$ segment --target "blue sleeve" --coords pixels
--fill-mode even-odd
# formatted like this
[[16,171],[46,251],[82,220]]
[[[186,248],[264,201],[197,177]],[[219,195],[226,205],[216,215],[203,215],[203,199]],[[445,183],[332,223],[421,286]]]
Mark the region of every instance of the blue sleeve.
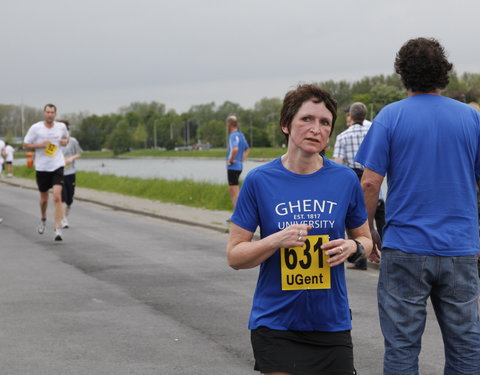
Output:
[[233,223],[253,233],[259,224],[258,205],[255,190],[255,174],[253,170],[247,176],[242,185],[236,205],[234,212],[231,219]]
[[232,133],[230,136],[230,140],[232,148],[237,147],[239,146],[240,140],[240,136],[239,138],[238,134]]
[[361,226],[368,219],[368,215],[366,209],[363,192],[361,188],[360,183],[356,175],[354,175],[355,180],[353,185],[351,197],[349,204],[346,218],[345,225],[347,229],[353,229]]
[[477,146],[477,150],[475,168],[476,180],[479,181],[480,181],[480,112],[477,111],[476,115],[477,119],[477,125],[478,123],[477,129],[478,139]]
[[390,148],[388,138],[388,129],[380,122],[375,119],[367,134],[361,144],[355,157],[355,161],[361,164],[379,174],[385,176],[388,168],[390,155]]

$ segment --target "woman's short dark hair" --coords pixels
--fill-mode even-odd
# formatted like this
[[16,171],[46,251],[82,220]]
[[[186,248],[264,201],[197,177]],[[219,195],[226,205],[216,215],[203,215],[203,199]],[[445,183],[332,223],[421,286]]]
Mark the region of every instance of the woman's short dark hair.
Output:
[[293,119],[304,102],[311,100],[316,103],[320,103],[323,102],[332,115],[332,126],[330,134],[332,134],[337,116],[337,103],[327,91],[314,84],[302,84],[295,89],[287,92],[283,101],[280,119],[280,128],[286,139],[287,143],[289,135],[283,132],[282,127],[286,127],[290,130]]
[[55,121],[60,122],[65,124],[68,130],[70,130],[70,122],[67,120],[59,119],[61,120],[57,120]]
[[401,77],[403,83],[407,90],[424,93],[439,89],[445,88],[449,82],[449,74],[454,65],[448,61],[443,47],[435,38],[416,38],[406,42],[397,53],[394,66],[396,71]]

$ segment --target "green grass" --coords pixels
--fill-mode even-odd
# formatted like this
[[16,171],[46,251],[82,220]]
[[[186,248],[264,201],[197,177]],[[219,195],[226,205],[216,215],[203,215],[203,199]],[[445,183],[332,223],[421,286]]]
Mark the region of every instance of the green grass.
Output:
[[[76,173],[78,187],[90,188],[95,190],[112,192],[126,195],[172,203],[215,210],[231,210],[232,206],[228,193],[228,188],[227,184],[221,185],[204,182],[195,182],[191,180],[184,180],[172,181],[161,179],[148,179],[124,177],[120,177],[112,175],[103,175],[93,172],[88,172],[80,171]],[[15,166],[15,175],[19,177],[24,177],[33,179],[35,175],[34,169],[23,166]]]

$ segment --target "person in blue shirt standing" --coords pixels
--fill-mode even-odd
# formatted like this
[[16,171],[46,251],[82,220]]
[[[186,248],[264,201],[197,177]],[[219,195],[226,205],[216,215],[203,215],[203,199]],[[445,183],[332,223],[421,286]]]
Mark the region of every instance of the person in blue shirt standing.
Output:
[[229,132],[229,137],[228,141],[226,162],[227,164],[227,173],[229,188],[229,193],[232,203],[234,209],[235,207],[239,193],[239,178],[243,168],[243,163],[246,159],[250,150],[249,145],[243,133],[240,132],[238,128],[238,120],[236,116],[229,116],[226,121],[226,125]]
[[[353,262],[369,253],[372,247],[363,195],[358,178],[352,169],[333,162],[319,154],[326,146],[335,124],[337,105],[329,93],[317,86],[305,84],[286,94],[281,111],[280,126],[288,144],[286,154],[251,171],[245,179],[232,217],[227,250],[228,264],[235,269],[246,269],[260,266],[260,270],[249,321],[256,369],[264,374],[293,374],[298,375],[325,374],[354,375],[351,316],[346,287],[344,261]],[[252,241],[256,227],[260,227],[260,240]],[[345,240],[345,230],[349,236]]]
[[[378,261],[381,253],[380,275],[377,290],[380,322],[385,341],[384,374],[418,375],[419,371],[418,358],[421,348],[421,338],[425,328],[427,299],[431,300],[443,337],[445,356],[444,375],[463,374],[480,374],[479,278],[477,268],[477,256],[479,245],[476,184],[480,179],[480,115],[475,109],[461,102],[441,96],[441,90],[447,86],[453,65],[447,60],[444,49],[436,39],[416,38],[405,43],[396,55],[395,68],[408,92],[408,98],[385,106],[375,118],[354,159],[365,167],[362,182],[374,246],[370,260]],[[382,242],[372,225],[380,187],[385,175],[387,176],[386,221]]]

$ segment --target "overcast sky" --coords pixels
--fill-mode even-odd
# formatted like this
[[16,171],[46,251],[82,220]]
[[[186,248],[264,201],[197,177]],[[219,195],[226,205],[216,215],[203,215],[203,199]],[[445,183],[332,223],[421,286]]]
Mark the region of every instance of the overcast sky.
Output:
[[47,102],[55,103],[60,113],[84,111],[94,114],[110,113],[135,101],[156,101],[180,112],[188,110],[192,105],[229,100],[249,108],[262,97],[283,97],[286,91],[300,82],[315,82],[332,79],[354,81],[366,76],[392,73],[395,54],[404,42],[411,38],[420,36],[435,37],[444,45],[457,72],[480,73],[480,0],[332,0],[169,0],[2,0],[0,11],[0,104],[23,104],[41,108]]

